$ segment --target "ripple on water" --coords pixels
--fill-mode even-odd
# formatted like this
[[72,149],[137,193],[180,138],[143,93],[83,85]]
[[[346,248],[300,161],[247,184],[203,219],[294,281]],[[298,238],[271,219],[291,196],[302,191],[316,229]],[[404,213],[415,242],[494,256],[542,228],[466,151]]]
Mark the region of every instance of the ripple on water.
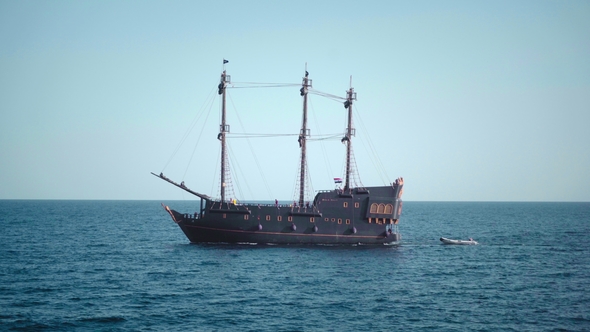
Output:
[[[0,309],[0,326],[19,330],[195,330],[289,331],[299,330],[355,331],[360,330],[528,330],[561,329],[570,331],[590,329],[588,308],[590,304],[590,246],[585,238],[590,230],[590,204],[496,203],[404,203],[403,241],[401,246],[335,246],[225,245],[192,245],[162,211],[158,202],[25,201],[7,204],[0,200],[0,214],[9,218],[0,220]],[[445,235],[456,238],[472,237],[481,243],[477,246],[443,246],[438,239]],[[24,223],[31,229],[43,229],[31,239],[31,232],[19,226]],[[561,220],[560,227],[554,227],[556,215]],[[80,216],[73,223],[71,215]]]

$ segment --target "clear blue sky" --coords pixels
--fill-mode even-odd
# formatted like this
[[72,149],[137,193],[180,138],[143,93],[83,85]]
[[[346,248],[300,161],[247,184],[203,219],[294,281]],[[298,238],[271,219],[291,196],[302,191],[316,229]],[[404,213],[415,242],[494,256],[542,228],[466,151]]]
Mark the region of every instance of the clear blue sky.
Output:
[[[590,1],[305,1],[145,1],[0,1],[0,199],[191,199],[187,194],[148,174],[161,171],[203,193],[217,195],[218,142],[215,138],[219,122],[217,101],[189,166],[188,162],[201,129],[200,123],[173,160],[170,156],[197,115],[209,111],[206,101],[217,85],[223,57],[230,60],[227,69],[234,82],[300,82],[306,63],[315,89],[344,97],[350,78],[358,95],[355,152],[363,185],[383,185],[401,175],[405,180],[404,200],[477,201],[590,201]],[[237,157],[250,149],[246,141],[235,141],[231,152],[241,161],[233,170],[234,182],[239,182],[243,200],[292,199],[299,151],[296,138],[250,139],[257,159]],[[230,89],[229,110],[240,115],[227,115],[233,132],[297,133],[300,122],[301,100],[297,89]],[[344,145],[331,141],[310,147],[310,169],[315,190],[333,188],[332,177],[341,176]],[[317,134],[316,122],[331,122],[335,128],[322,129],[322,133],[345,130],[344,107],[312,96],[311,134]],[[361,137],[369,137],[386,171],[377,173]]]

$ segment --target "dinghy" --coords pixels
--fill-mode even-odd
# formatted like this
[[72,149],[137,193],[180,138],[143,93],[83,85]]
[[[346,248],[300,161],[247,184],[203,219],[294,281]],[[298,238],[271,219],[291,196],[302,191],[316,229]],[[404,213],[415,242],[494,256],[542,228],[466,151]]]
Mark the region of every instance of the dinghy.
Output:
[[469,240],[457,240],[441,237],[440,240],[444,244],[464,245],[476,245],[479,243],[470,238]]

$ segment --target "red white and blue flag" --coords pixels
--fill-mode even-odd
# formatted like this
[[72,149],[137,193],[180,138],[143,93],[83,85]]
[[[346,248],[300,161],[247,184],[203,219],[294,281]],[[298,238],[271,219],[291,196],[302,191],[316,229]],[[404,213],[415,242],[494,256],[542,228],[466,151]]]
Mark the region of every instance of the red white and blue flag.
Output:
[[336,177],[335,179],[334,177],[334,182],[337,183],[342,183],[342,178]]

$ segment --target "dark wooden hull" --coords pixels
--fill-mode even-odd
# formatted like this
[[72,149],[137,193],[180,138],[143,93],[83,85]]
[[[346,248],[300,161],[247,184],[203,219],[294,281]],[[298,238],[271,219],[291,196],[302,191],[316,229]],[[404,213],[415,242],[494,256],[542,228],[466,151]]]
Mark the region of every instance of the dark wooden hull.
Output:
[[318,193],[312,203],[303,207],[288,205],[231,204],[207,200],[201,201],[202,207],[195,213],[181,213],[165,207],[191,243],[261,243],[284,244],[374,244],[398,243],[402,240],[397,225],[401,211],[402,202],[398,196],[401,186],[395,185],[391,187],[373,187],[360,190],[353,190],[345,194],[336,190]]

